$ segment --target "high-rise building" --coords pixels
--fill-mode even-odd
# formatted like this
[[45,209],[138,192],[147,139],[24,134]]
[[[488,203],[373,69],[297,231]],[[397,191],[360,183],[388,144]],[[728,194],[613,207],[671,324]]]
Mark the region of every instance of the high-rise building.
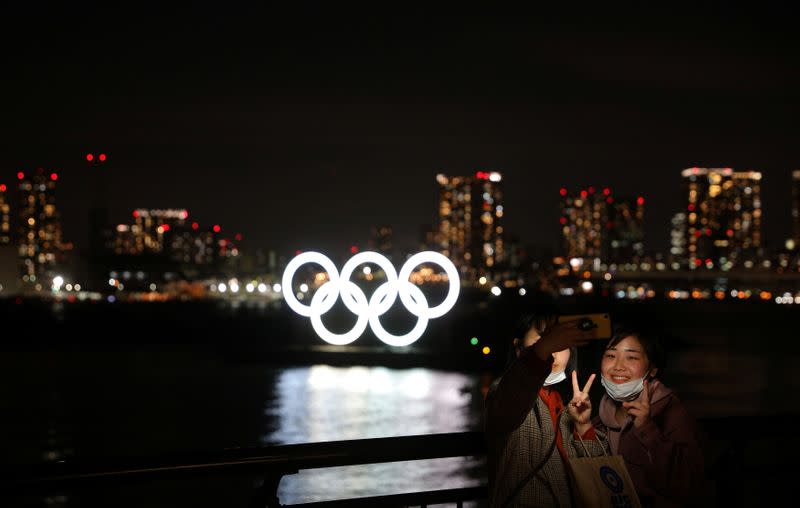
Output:
[[[216,225],[202,230],[197,222],[187,224],[185,220],[188,215],[185,210],[145,210],[139,209],[134,214],[137,221],[133,224],[120,224],[116,226],[113,240],[109,246],[114,255],[110,263],[118,270],[147,270],[150,275],[178,271],[186,278],[191,279],[211,275],[219,266],[219,262],[225,258],[236,258],[239,253],[237,245],[233,240],[219,237],[220,227]],[[241,235],[236,234],[236,242],[241,241]]]
[[490,172],[478,171],[472,176],[447,176],[443,174],[436,175],[439,186],[439,218],[436,244],[439,250],[452,260],[466,278],[474,280],[480,275],[491,274],[497,265],[505,262],[505,250],[503,238],[503,195],[501,186],[502,178],[500,172]]
[[171,232],[168,250],[171,259],[179,263],[197,265],[213,265],[219,259],[221,249],[215,231],[211,228],[201,230],[196,222],[189,227],[177,228]]
[[239,256],[239,252],[238,242],[241,241],[241,235],[237,234],[234,239],[228,238],[222,238],[217,242],[218,248],[218,256],[222,259],[235,258]]
[[220,258],[235,256],[239,253],[236,244],[242,236],[236,234],[236,243],[231,239],[219,239],[220,227],[216,225],[202,230],[197,222],[187,223],[188,213],[185,209],[152,210],[138,209],[133,212],[135,220],[133,224],[117,224],[111,248],[115,255],[135,255],[150,254],[161,255],[166,259],[178,263],[200,265],[212,265]]
[[800,170],[795,170],[792,175],[792,212],[793,234],[794,245],[800,245]]
[[570,195],[565,187],[560,189],[561,202],[560,200],[561,215],[559,220],[562,228],[563,252],[567,258],[584,260],[601,259],[603,255],[603,229],[608,221],[607,199],[611,199],[610,190],[606,188],[599,194],[593,186],[587,189],[583,189],[574,195]]
[[6,184],[0,184],[0,246],[9,245],[12,243],[12,231],[10,213],[10,206],[7,194],[7,188]]
[[560,203],[561,211],[560,222],[563,242],[562,251],[567,259],[579,259],[584,264],[615,263],[636,263],[644,254],[644,232],[643,228],[644,206],[644,198],[640,196],[636,198],[621,198],[612,196],[611,189],[606,187],[599,191],[591,186],[571,195],[566,188],[560,188]]
[[89,153],[85,155],[83,171],[89,175],[88,198],[88,238],[87,275],[89,279],[89,287],[96,288],[105,288],[111,269],[112,254],[115,250],[113,246],[119,233],[113,228],[109,218],[109,201],[112,197],[110,180],[113,169],[105,153]]
[[760,187],[761,173],[752,171],[736,172],[729,168],[687,168],[682,172],[688,197],[686,228],[686,259],[689,269],[700,267],[729,269],[735,266],[752,267],[762,244]]
[[132,226],[125,224],[119,224],[116,227],[110,250],[116,255],[136,255],[145,252],[137,240],[137,236],[134,232]]
[[165,252],[165,237],[171,229],[179,230],[184,228],[188,213],[185,209],[166,209],[162,210],[156,209],[151,210],[143,209],[138,209],[133,212],[134,222],[131,226],[123,225],[117,226],[117,232],[114,242],[114,252],[129,254],[158,253]]
[[687,214],[683,212],[677,212],[671,220],[670,247],[670,254],[669,258],[673,269],[677,269],[684,267],[688,264],[687,249],[687,239],[686,235],[687,225]]
[[603,241],[604,249],[604,260],[610,263],[637,263],[644,255],[644,198],[640,196],[634,199],[614,198],[608,195],[606,199],[607,213],[607,220],[605,228]]
[[434,250],[438,248],[438,231],[437,226],[430,224],[420,225],[418,232],[418,250]]
[[104,262],[104,258],[112,233],[109,222],[108,207],[111,168],[106,153],[90,154],[85,157],[85,169],[91,176],[89,189],[89,211],[88,215],[90,260],[94,264]]
[[7,192],[7,186],[4,184],[0,184],[0,294],[10,294],[15,292],[19,289],[20,281],[18,265],[18,253],[12,241],[12,230],[10,208]]
[[755,171],[736,171],[732,173],[733,191],[733,206],[732,223],[733,235],[731,241],[732,258],[735,264],[744,262],[745,266],[749,263],[754,263],[758,261],[762,244],[762,216],[760,190],[762,174]]
[[381,253],[391,259],[394,250],[393,243],[393,229],[387,225],[380,226],[373,226],[371,229],[370,249]]
[[19,198],[17,204],[17,221],[19,256],[22,262],[23,282],[35,283],[51,272],[55,265],[61,248],[62,229],[55,196],[58,177],[56,172],[48,172],[40,168],[27,175],[20,171],[17,175],[19,181],[18,190]]

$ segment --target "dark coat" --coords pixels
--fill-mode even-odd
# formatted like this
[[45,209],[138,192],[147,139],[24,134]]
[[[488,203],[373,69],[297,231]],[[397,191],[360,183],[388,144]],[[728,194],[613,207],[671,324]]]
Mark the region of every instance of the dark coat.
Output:
[[615,416],[617,402],[605,395],[600,403],[599,414],[593,421],[595,428],[607,435],[613,452],[622,456],[643,506],[661,507],[702,505],[708,502],[708,486],[704,472],[704,458],[700,444],[701,440],[698,428],[694,420],[688,413],[675,393],[658,381],[653,381],[651,387],[650,406],[651,418],[644,426],[637,428],[633,425],[633,419],[629,414],[621,426]]

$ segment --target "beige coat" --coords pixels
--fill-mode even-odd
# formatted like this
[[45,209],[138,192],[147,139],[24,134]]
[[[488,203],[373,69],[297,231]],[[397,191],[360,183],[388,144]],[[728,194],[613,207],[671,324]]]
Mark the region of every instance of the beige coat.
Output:
[[[487,437],[489,477],[489,505],[498,508],[503,506],[518,507],[549,506],[572,507],[572,501],[568,476],[561,456],[553,444],[556,437],[552,420],[547,406],[537,394],[550,370],[552,361],[543,362],[528,349],[524,352],[487,394],[485,428]],[[568,414],[564,414],[559,420],[565,451],[569,457],[580,457],[585,455],[583,448],[573,437],[573,424]],[[598,440],[584,442],[592,456],[602,455],[601,442],[608,452],[609,448],[605,435],[598,432]],[[537,474],[527,482],[528,475],[539,466]],[[522,482],[526,482],[519,491],[515,491]]]

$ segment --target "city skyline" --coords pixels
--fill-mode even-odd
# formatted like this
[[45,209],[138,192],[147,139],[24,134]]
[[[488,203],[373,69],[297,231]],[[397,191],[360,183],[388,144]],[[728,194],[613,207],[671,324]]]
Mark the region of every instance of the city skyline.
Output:
[[[72,216],[63,212],[64,208],[73,209],[69,204],[65,207],[62,203],[70,201],[69,193],[78,191],[69,187],[69,181],[64,181],[63,172],[48,171],[43,167],[30,172],[19,171],[14,175],[11,186],[4,183],[0,174],[0,204],[7,209],[3,220],[6,228],[12,233],[15,225],[15,214],[19,213],[17,202],[20,198],[18,185],[28,181],[28,176],[40,174],[53,185],[59,180],[58,184],[60,188],[58,204],[59,226],[61,230],[65,229],[74,231],[83,229],[87,236],[82,242],[76,244],[75,239],[65,235],[59,230],[60,242],[70,245],[70,249],[76,248],[78,255],[91,255],[89,223],[90,211],[87,203],[82,215]],[[622,196],[622,201],[616,201],[610,196],[614,191],[609,187],[597,186],[584,184],[573,188],[559,187],[558,192],[560,204],[556,205],[549,213],[551,219],[555,219],[557,227],[549,246],[555,255],[569,255],[570,246],[565,248],[564,244],[566,232],[561,231],[566,223],[563,199],[572,195],[585,198],[587,194],[596,194],[602,197],[601,201],[610,199],[609,203],[615,203],[609,208],[615,208],[625,201],[630,201],[631,205],[640,208],[647,202],[648,216],[651,211],[651,204],[643,192],[635,192],[626,196]],[[210,221],[199,222],[197,217],[184,208],[165,207],[160,209],[154,207],[138,206],[127,212],[122,212],[112,206],[105,205],[110,208],[106,226],[110,233],[125,233],[118,228],[126,228],[132,223],[141,223],[140,214],[150,211],[157,214],[174,212],[182,214],[181,221],[188,220],[187,226],[191,225],[194,230],[209,230],[213,229],[214,233],[220,233],[222,227],[219,222]],[[641,245],[642,238],[637,235],[637,239],[640,243],[637,249],[637,256],[644,254],[675,254],[675,225],[676,215],[686,219],[687,211],[685,207],[687,190],[685,182],[679,182],[681,186],[681,201],[672,205],[677,214],[670,217],[670,223],[657,232],[663,241],[653,241],[645,235],[644,240],[644,249]],[[796,219],[797,199],[797,183],[800,179],[800,171],[794,170],[792,174],[789,189],[790,199],[783,205],[791,219],[786,225],[787,230],[783,236],[773,242],[765,242],[760,237],[755,247],[764,247],[775,252],[784,249],[787,241],[791,239],[797,242],[796,234],[798,223]],[[419,245],[422,239],[421,227],[430,227],[434,237],[428,238],[438,245],[440,241],[435,239],[435,233],[442,219],[441,214],[442,196],[430,208],[430,213],[432,220],[426,223],[414,225],[414,238],[405,243],[398,245],[392,232],[392,242],[400,249],[413,249],[415,245]],[[710,169],[693,167],[680,170],[680,176],[684,180],[693,172],[723,172],[729,176],[757,175],[756,191],[757,201],[759,209],[764,207],[763,198],[758,199],[762,194],[759,188],[762,184],[763,173],[754,171],[738,171],[733,168],[714,168]],[[374,240],[370,235],[374,234],[374,229],[380,226],[376,223],[371,223],[370,229],[361,233],[350,241],[340,242],[339,251],[346,251],[357,245],[359,249],[367,249]],[[497,175],[498,183],[500,178],[506,179],[504,173],[496,171],[490,172],[478,171],[453,174],[457,178],[466,178],[468,182],[472,179],[482,180],[480,175],[484,175],[487,182],[490,174]],[[299,250],[314,250],[309,248],[303,249],[292,246],[284,247],[283,251],[276,244],[256,245],[251,244],[250,248],[254,250],[275,251],[283,254]],[[219,237],[236,237],[237,242],[242,241],[245,236],[250,236],[251,232],[245,231],[233,231],[226,228]],[[524,230],[520,232],[501,227],[500,232],[501,241],[506,242],[509,236],[518,237],[526,236]],[[437,184],[432,185],[438,194],[442,192],[442,181],[449,178],[440,173],[435,177]],[[648,231],[653,231],[653,226],[649,225],[646,217],[642,218],[641,208],[637,213],[639,225],[635,227],[640,230],[642,221]],[[509,217],[505,212],[505,205],[500,205],[500,211],[503,221],[519,222],[521,218]],[[757,235],[762,236],[760,231],[770,229],[768,222],[765,226],[759,210]],[[543,246],[547,241],[536,244],[517,243],[518,247],[525,248],[529,246]],[[597,252],[585,252],[579,256],[596,257],[600,252],[598,242]],[[85,218],[86,224],[76,228],[76,223]],[[392,224],[385,224],[380,227],[387,227],[392,231],[396,226]],[[652,246],[651,244],[664,245],[663,250]],[[133,197],[134,200],[140,202],[147,199]],[[501,203],[505,203],[506,199],[504,191]],[[781,208],[780,205],[772,204],[772,208]],[[513,181],[509,190],[514,190]],[[153,252],[161,252],[160,248]],[[117,242],[125,240],[116,239]],[[608,246],[602,250],[607,251]],[[84,157],[89,159],[89,154]]]
[[[518,234],[523,245],[557,248],[559,225],[552,215],[559,203],[559,187],[609,186],[619,195],[643,194],[648,200],[644,242],[658,252],[669,249],[668,228],[682,198],[679,171],[687,167],[730,167],[763,173],[764,240],[776,248],[791,234],[790,175],[800,166],[795,147],[800,74],[793,62],[799,38],[793,27],[773,13],[695,12],[691,18],[675,13],[542,13],[539,17],[414,15],[332,24],[323,9],[299,14],[270,11],[194,14],[166,10],[157,16],[89,10],[30,9],[19,6],[13,25],[0,36],[12,48],[3,85],[8,98],[0,145],[0,168],[11,173],[40,167],[61,172],[76,190],[60,203],[65,217],[81,217],[92,196],[92,179],[100,165],[87,166],[84,154],[105,152],[112,221],[122,223],[133,209],[183,207],[200,220],[245,234],[249,245],[286,250],[315,248],[341,251],[366,236],[375,224],[391,225],[396,244],[415,244],[419,226],[435,220],[436,186],[429,183],[433,175],[499,171],[516,184],[505,192],[506,232]],[[87,234],[82,218],[64,225],[64,236],[81,245]]]

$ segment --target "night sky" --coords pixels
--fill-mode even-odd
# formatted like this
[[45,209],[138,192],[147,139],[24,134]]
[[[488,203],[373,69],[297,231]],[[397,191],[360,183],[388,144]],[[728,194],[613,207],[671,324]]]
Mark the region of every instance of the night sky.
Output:
[[[719,5],[714,12],[592,12],[575,6],[572,12],[518,13],[403,11],[390,16],[310,7],[298,11],[232,10],[219,4],[215,10],[134,12],[35,7],[4,11],[1,20],[3,102],[0,144],[0,182],[12,182],[17,171],[41,167],[60,171],[59,205],[64,216],[66,239],[86,246],[86,216],[93,172],[108,171],[110,216],[117,222],[129,221],[133,208],[184,207],[203,225],[219,222],[225,231],[243,233],[248,247],[342,251],[352,244],[366,244],[372,224],[393,225],[400,245],[415,248],[421,226],[435,221],[437,190],[434,175],[499,170],[505,177],[506,231],[517,234],[525,244],[554,247],[558,238],[558,187],[610,186],[616,195],[645,196],[647,247],[664,251],[668,246],[670,216],[684,205],[679,171],[692,165],[762,170],[765,236],[769,245],[781,244],[790,232],[790,175],[800,167],[798,36],[789,13],[733,11]],[[106,167],[86,165],[84,154],[104,151],[110,156]]]

